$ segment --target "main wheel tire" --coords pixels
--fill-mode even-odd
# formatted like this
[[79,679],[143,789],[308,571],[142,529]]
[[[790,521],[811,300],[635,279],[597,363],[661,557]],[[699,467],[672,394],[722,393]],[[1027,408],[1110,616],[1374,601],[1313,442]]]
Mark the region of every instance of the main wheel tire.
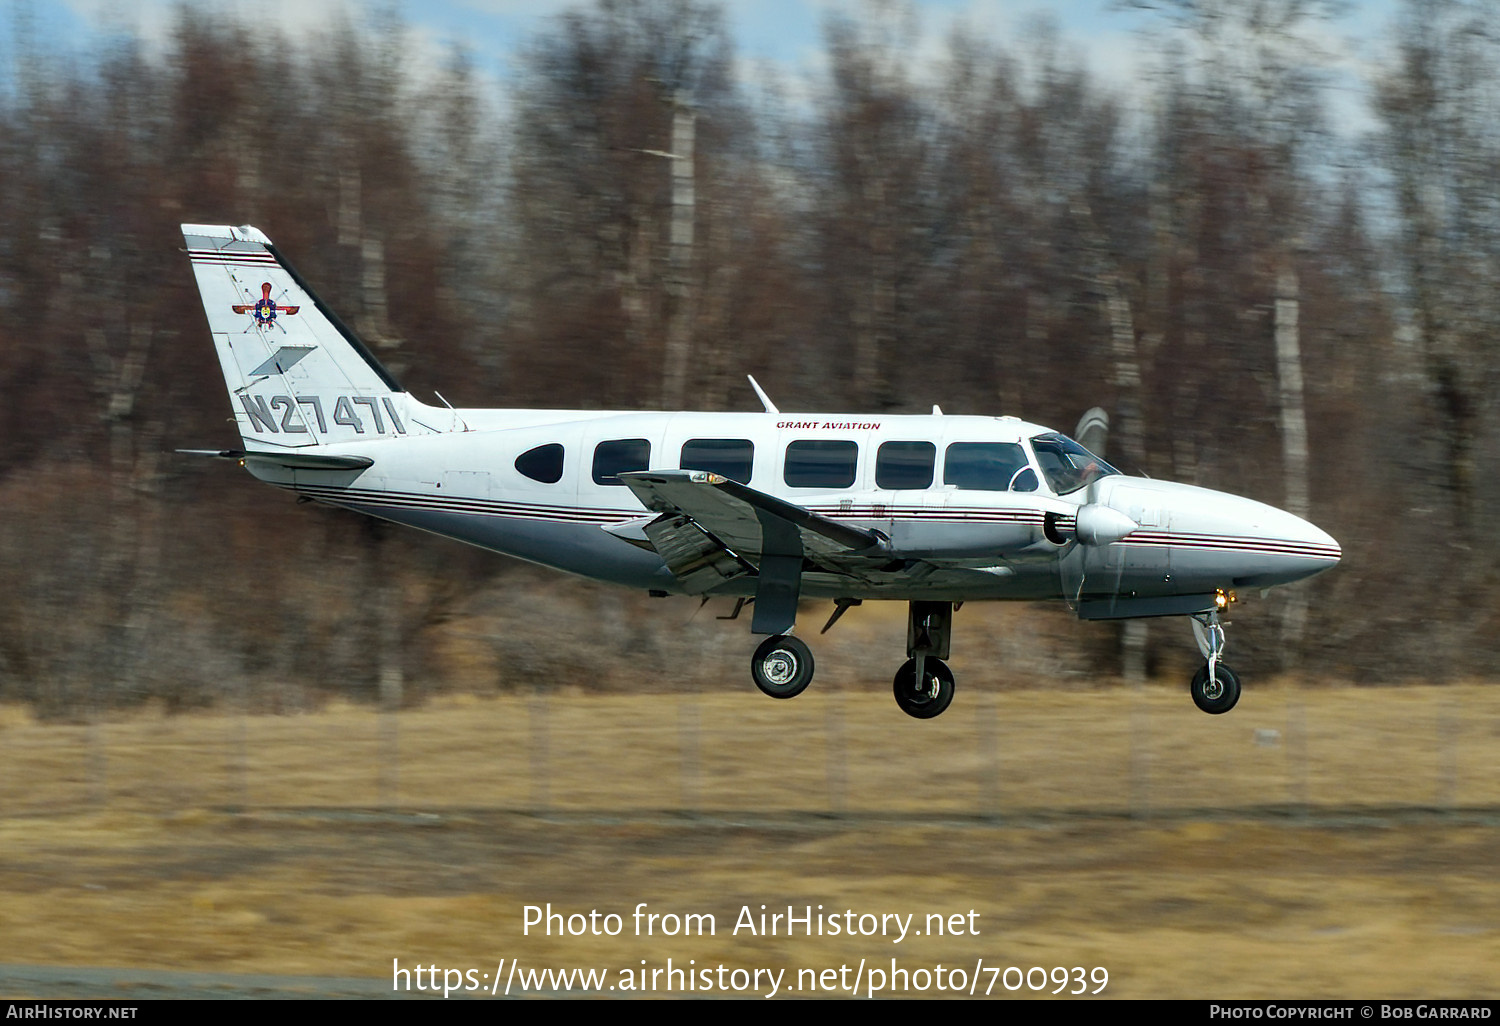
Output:
[[774,698],[787,699],[797,696],[811,683],[814,671],[814,661],[808,646],[799,639],[789,635],[777,635],[766,639],[757,649],[752,659],[752,676],[757,687],[764,693]]
[[1195,674],[1190,687],[1193,700],[1199,709],[1206,713],[1217,715],[1230,711],[1239,700],[1241,689],[1240,683],[1235,673],[1222,663],[1217,664],[1215,673],[1216,683],[1209,680],[1209,666],[1205,663]]
[[936,717],[948,708],[954,696],[955,680],[953,673],[943,660],[932,657],[924,658],[924,686],[919,687],[916,678],[916,659],[909,659],[897,672],[893,684],[894,697],[902,711],[915,718],[924,719]]

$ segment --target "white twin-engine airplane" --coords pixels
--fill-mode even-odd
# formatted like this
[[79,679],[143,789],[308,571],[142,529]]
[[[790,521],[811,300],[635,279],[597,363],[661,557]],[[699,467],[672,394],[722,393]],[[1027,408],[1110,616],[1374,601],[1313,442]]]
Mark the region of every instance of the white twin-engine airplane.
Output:
[[[752,633],[769,636],[751,658],[751,677],[768,696],[790,699],[809,686],[815,664],[807,645],[793,634],[800,599],[820,596],[836,603],[825,629],[865,598],[908,601],[907,659],[895,676],[894,695],[901,710],[917,718],[937,717],[953,700],[954,677],[948,666],[953,613],[964,601],[1063,599],[1085,620],[1186,615],[1206,661],[1190,684],[1194,702],[1207,713],[1225,713],[1238,701],[1241,684],[1220,658],[1225,638],[1221,617],[1238,590],[1297,582],[1337,565],[1342,550],[1328,534],[1289,513],[1235,495],[1122,474],[1065,435],[1012,417],[845,415],[781,414],[752,379],[764,413],[477,410],[427,406],[403,389],[255,227],[182,226],[244,448],[200,453],[236,460],[258,478],[306,496],[555,568],[652,593],[735,597],[734,615],[753,602]],[[1107,418],[1086,416],[1077,433],[1100,449]]]

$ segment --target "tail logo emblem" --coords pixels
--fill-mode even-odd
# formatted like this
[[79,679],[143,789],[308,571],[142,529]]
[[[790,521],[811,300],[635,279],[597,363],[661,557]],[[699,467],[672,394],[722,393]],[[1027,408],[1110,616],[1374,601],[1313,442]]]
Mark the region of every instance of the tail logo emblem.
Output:
[[261,284],[262,298],[251,304],[236,304],[231,307],[236,314],[252,314],[255,326],[263,329],[274,325],[278,315],[296,315],[301,307],[296,305],[279,306],[271,296],[272,285],[267,281]]

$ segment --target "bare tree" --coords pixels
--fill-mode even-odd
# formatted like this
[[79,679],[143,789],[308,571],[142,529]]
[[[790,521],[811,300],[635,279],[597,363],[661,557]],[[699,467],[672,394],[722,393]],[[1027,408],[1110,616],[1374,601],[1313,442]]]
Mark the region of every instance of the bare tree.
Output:
[[695,315],[706,268],[698,253],[705,201],[711,206],[716,171],[737,123],[728,66],[729,43],[720,9],[694,0],[603,0],[591,7],[572,10],[532,44],[527,57],[529,74],[516,98],[510,213],[525,261],[517,294],[517,330],[548,347],[538,377],[557,359],[598,375],[587,391],[599,401],[639,404],[644,394],[681,403],[691,371]]
[[[1303,238],[1310,228],[1303,192],[1310,146],[1318,136],[1322,115],[1319,86],[1327,61],[1312,32],[1334,12],[1336,4],[1322,0],[1172,0],[1160,6],[1176,29],[1180,50],[1192,63],[1185,79],[1190,99],[1175,109],[1195,112],[1202,129],[1197,140],[1210,146],[1210,156],[1233,175],[1226,184],[1238,191],[1241,257],[1262,298],[1256,305],[1269,311],[1274,397],[1281,452],[1282,506],[1302,517],[1310,515],[1308,437],[1305,403],[1298,262]],[[1306,627],[1306,591],[1293,590],[1283,606],[1283,638],[1288,660],[1294,659]],[[1193,334],[1189,344],[1200,349],[1204,336]]]
[[1435,423],[1451,526],[1462,533],[1475,526],[1476,461],[1485,399],[1495,388],[1496,331],[1500,326],[1500,304],[1493,299],[1495,272],[1500,265],[1500,192],[1494,171],[1500,159],[1500,124],[1493,115],[1500,95],[1500,16],[1492,4],[1442,0],[1404,6],[1397,64],[1377,84],[1377,110],[1381,120],[1380,151],[1392,180],[1400,231],[1397,254],[1404,310]]

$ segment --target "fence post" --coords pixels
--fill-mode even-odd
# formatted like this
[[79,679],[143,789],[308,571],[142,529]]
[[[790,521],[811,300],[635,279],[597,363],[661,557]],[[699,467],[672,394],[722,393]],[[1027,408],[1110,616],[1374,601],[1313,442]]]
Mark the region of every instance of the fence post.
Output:
[[1446,687],[1437,696],[1438,709],[1437,717],[1438,773],[1436,800],[1439,807],[1451,810],[1456,801],[1457,779],[1458,772],[1457,763],[1458,722],[1454,714],[1453,703]]
[[546,693],[539,688],[534,691],[529,708],[531,799],[533,810],[537,812],[546,812],[549,806],[548,751],[548,706]]
[[979,692],[974,697],[974,704],[980,766],[979,796],[980,800],[980,815],[987,818],[999,818],[999,763],[997,731],[997,718],[993,695],[988,692]]
[[1308,745],[1305,708],[1300,691],[1300,684],[1294,683],[1288,699],[1286,733],[1287,737],[1286,756],[1288,764],[1288,798],[1294,812],[1303,818],[1309,814]]
[[843,815],[847,810],[847,756],[845,740],[845,723],[842,691],[830,690],[827,694],[828,703],[825,708],[825,734],[826,770],[829,812],[835,815]]
[[678,706],[680,799],[681,811],[691,814],[697,813],[700,799],[699,784],[700,731],[698,705],[695,697],[687,695]]
[[1145,682],[1143,678],[1135,681],[1131,686],[1133,700],[1130,715],[1129,794],[1130,816],[1135,819],[1150,819],[1152,812],[1150,753],[1150,716]]

